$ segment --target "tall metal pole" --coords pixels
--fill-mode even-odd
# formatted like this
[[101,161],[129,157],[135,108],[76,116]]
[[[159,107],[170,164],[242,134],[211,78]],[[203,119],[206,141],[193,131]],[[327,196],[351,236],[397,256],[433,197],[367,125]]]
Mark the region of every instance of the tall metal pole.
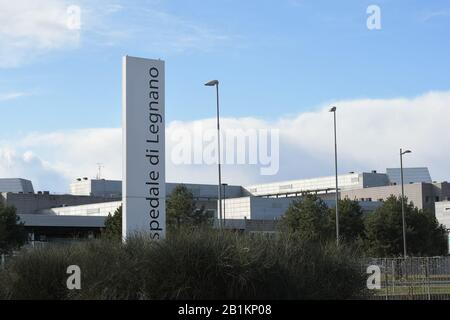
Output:
[[336,195],[336,207],[335,205],[336,213],[336,243],[338,247],[339,245],[339,211],[338,207],[339,203],[338,175],[337,160],[337,144],[336,123],[336,107],[333,112],[334,116],[334,132],[335,152],[335,175]]
[[335,157],[335,197],[336,203],[335,207],[336,215],[336,243],[338,247],[339,245],[339,208],[338,210],[339,202],[339,197],[338,178],[337,157],[337,144],[336,123],[336,110],[337,110],[336,106],[332,106],[329,112],[333,112],[334,118],[334,135]]
[[223,218],[224,228],[226,225],[226,186],[229,184],[224,183],[223,186]]
[[403,152],[401,148],[400,149],[400,155],[401,175],[401,187],[402,197],[401,201],[402,215],[402,220],[403,236],[403,240],[404,258],[408,257],[407,256],[406,237],[406,231],[405,214],[404,201],[405,203],[404,191],[404,187],[403,168],[402,157],[404,153]]
[[220,133],[220,127],[219,100],[219,84],[217,81],[216,85],[216,89],[217,109],[217,134],[218,156],[218,190],[219,212],[219,225],[221,229],[223,227],[222,212],[222,196],[221,185],[222,187],[221,178],[221,164]]

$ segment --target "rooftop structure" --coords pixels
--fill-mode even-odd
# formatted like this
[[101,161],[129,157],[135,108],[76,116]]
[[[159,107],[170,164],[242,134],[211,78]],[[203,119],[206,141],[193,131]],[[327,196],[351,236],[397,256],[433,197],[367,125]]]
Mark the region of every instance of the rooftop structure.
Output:
[[18,178],[0,178],[0,192],[26,193],[34,193],[32,182],[29,180]]
[[[404,184],[425,182],[423,183],[432,183],[432,181],[428,168],[424,167],[417,167],[413,168],[403,168],[403,172]],[[386,170],[389,180],[391,184],[397,184],[397,185],[401,184],[401,168],[387,168]]]

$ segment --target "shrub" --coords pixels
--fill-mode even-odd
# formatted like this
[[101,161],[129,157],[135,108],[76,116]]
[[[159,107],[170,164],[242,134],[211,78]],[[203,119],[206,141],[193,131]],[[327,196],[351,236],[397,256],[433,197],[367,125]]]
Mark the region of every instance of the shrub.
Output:
[[[344,246],[338,248],[333,244],[322,244],[301,240],[298,236],[281,234],[277,237],[253,236],[207,229],[189,228],[169,234],[167,239],[158,242],[141,235],[129,238],[125,244],[115,241],[100,240],[70,245],[60,245],[23,251],[8,263],[5,271],[0,272],[0,284],[3,288],[3,298],[24,299],[246,299],[346,299],[360,297],[364,293],[365,281],[354,253]],[[81,290],[66,290],[66,267],[74,264],[81,267]]]

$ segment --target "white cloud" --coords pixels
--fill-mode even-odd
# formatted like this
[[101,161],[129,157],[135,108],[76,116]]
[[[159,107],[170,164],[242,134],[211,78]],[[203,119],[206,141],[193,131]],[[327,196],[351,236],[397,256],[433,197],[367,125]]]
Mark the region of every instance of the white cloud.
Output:
[[67,10],[71,3],[61,0],[42,0],[38,1],[30,0],[0,0],[0,67],[13,67],[18,66],[33,59],[38,56],[51,50],[77,46],[80,38],[79,30],[68,28],[68,20],[70,16]]
[[[105,177],[112,179],[121,179],[121,151],[122,147],[121,140],[121,129],[117,128],[110,129],[85,129],[61,132],[57,132],[42,134],[30,134],[22,138],[16,142],[16,148],[23,150],[38,150],[40,155],[45,155],[45,158],[54,170],[60,173],[66,181],[70,181],[78,177],[95,177],[97,172],[97,163],[103,163],[105,167],[102,170]],[[60,192],[66,191],[68,186],[61,190],[56,190]]]
[[[349,171],[366,171],[374,169],[382,171],[387,167],[399,166],[398,152],[400,147],[411,149],[413,153],[404,158],[405,166],[428,166],[435,180],[450,180],[449,169],[450,151],[447,147],[450,143],[448,129],[450,122],[450,92],[433,92],[414,98],[349,100],[333,102],[337,107],[339,170],[342,174]],[[31,134],[14,141],[14,147],[3,146],[3,153],[0,157],[0,176],[13,175],[38,179],[37,183],[50,190],[61,191],[61,181],[69,181],[77,177],[85,176],[94,177],[96,173],[96,163],[100,162],[104,164],[104,178],[121,179],[121,131],[118,127],[111,129],[90,129],[42,134]],[[328,106],[324,106],[313,111],[300,114],[296,117],[284,118],[272,121],[250,118],[222,119],[222,129],[233,128],[249,129],[270,128],[280,129],[280,172],[275,176],[261,176],[258,165],[224,165],[223,170],[223,181],[232,184],[249,184],[257,182],[295,179],[327,175],[332,175],[334,171],[333,126],[332,114],[328,112]],[[170,152],[173,145],[170,134],[181,129],[192,131],[196,123],[202,123],[204,128],[214,129],[215,119],[207,119],[196,122],[173,122],[167,125],[167,162],[166,173],[168,181],[216,183],[216,165],[175,165],[169,161]],[[25,155],[26,151],[32,151],[31,155]],[[54,181],[60,185],[53,186]]]
[[[153,2],[148,5],[136,4],[132,2],[123,2],[123,4],[109,5],[105,11],[101,5],[95,7],[91,4],[86,14],[87,28],[93,43],[105,45],[118,45],[134,47],[136,41],[141,42],[141,39],[145,39],[145,43],[141,43],[140,49],[155,54],[179,53],[191,50],[208,51],[220,45],[230,44],[231,40],[236,41],[236,37],[222,33],[207,25],[170,13],[161,5]],[[116,19],[114,14],[119,10],[126,19]]]
[[52,168],[51,164],[44,161],[37,156],[31,151],[27,151],[20,153],[13,149],[6,147],[0,147],[0,176],[4,178],[8,178],[23,177],[32,180],[34,184],[35,190],[44,190],[48,187],[52,190],[61,190],[66,187],[68,181],[61,172]]
[[14,100],[22,97],[30,95],[28,94],[30,93],[22,92],[9,92],[5,93],[0,93],[0,102],[5,101]]
[[439,11],[429,12],[424,15],[422,19],[423,22],[427,22],[434,19],[439,18],[445,18],[450,17],[450,10],[441,10]]
[[153,36],[148,40],[150,41],[149,46],[162,49],[164,51],[170,51],[181,52],[192,49],[210,50],[213,47],[219,44],[230,41],[231,37],[227,35],[220,34],[210,28],[182,19],[181,18],[162,11],[152,10],[146,10],[146,14],[148,18],[149,23],[142,32],[147,33],[152,30],[158,30],[158,32],[153,32]]
[[[209,27],[182,18],[165,11],[163,7],[155,3],[143,7],[141,3],[137,5],[133,3],[118,0],[114,2],[105,0],[97,1],[77,0],[73,1],[67,0],[0,0],[0,68],[18,67],[31,62],[37,58],[54,51],[73,49],[81,47],[82,43],[98,46],[134,45],[137,40],[146,39],[143,49],[158,54],[173,52],[183,52],[190,49],[201,50],[209,50],[218,44],[230,43],[230,36],[219,33]],[[74,16],[79,13],[79,19]]]

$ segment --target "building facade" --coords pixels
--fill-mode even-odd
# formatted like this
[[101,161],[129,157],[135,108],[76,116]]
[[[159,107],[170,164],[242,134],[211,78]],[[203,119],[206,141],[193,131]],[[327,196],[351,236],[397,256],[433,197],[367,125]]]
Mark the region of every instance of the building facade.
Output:
[[[435,204],[444,201],[450,200],[450,185],[448,182],[436,183],[428,183],[421,182],[417,183],[404,184],[404,194],[414,205],[420,209],[423,209],[433,213],[435,212]],[[368,202],[373,201],[385,201],[390,195],[401,196],[401,185],[389,185],[385,186],[350,190],[341,190],[341,198],[348,198],[352,200],[364,201]]]
[[[74,237],[98,234],[103,227],[105,218],[121,206],[122,194],[122,181],[114,180],[80,178],[70,184],[70,194],[58,195],[42,192],[34,193],[32,182],[24,179],[0,179],[0,202],[8,206],[15,206],[17,212],[34,238],[47,237],[59,238],[66,236]],[[335,207],[335,176],[259,184],[247,186],[231,185],[222,185],[223,210],[226,227],[268,232],[273,231],[277,221],[284,213],[292,202],[299,199],[306,193],[316,194],[330,207]],[[372,212],[390,196],[401,194],[401,186],[397,183],[398,173],[397,168],[386,169],[386,173],[368,172],[343,174],[338,176],[340,197],[358,201],[366,214]],[[418,208],[434,212],[441,206],[441,201],[450,201],[450,185],[446,182],[432,183],[427,168],[405,168],[406,175],[405,194]],[[217,185],[183,183],[192,193],[197,206],[203,208],[218,220],[218,202]],[[180,183],[166,183],[166,196],[170,195]],[[439,215],[444,215],[440,208]]]

